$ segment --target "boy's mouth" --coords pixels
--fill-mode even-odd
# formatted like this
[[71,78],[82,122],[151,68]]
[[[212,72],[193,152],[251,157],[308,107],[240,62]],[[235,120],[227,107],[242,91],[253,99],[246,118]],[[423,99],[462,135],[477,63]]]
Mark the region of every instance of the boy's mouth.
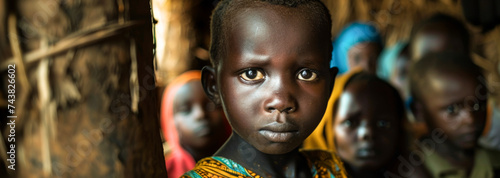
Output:
[[211,129],[208,123],[206,122],[202,122],[198,124],[193,131],[196,135],[196,136],[201,137],[203,137],[209,135],[211,133]]
[[265,126],[259,130],[259,134],[261,134],[265,138],[270,141],[276,143],[280,143],[289,142],[293,139],[292,138],[298,135],[298,127],[292,124],[286,123],[282,123],[284,124],[274,122]]
[[373,148],[361,148],[356,151],[356,156],[361,159],[366,159],[373,158],[377,156],[377,151]]
[[296,132],[276,132],[268,130],[260,130],[259,133],[265,137],[268,140],[275,143],[283,143],[288,142],[298,133]]
[[472,142],[476,142],[478,137],[479,137],[479,134],[478,133],[474,131],[475,132],[470,132],[460,135],[460,140],[463,142],[467,143]]

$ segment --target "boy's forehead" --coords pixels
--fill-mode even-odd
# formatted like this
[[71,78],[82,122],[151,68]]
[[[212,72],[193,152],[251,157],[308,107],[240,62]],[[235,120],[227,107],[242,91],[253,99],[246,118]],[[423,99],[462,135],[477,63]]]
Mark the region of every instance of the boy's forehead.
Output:
[[[424,84],[419,86],[426,88],[422,92],[431,94],[430,97],[433,95],[442,95],[453,94],[449,91],[460,91],[467,87],[472,87],[468,85],[474,85],[479,83],[472,75],[466,72],[462,72],[455,70],[440,70],[434,69],[434,71],[429,71],[427,75],[424,75],[422,79]],[[425,87],[425,83],[427,83],[427,87]]]
[[234,14],[228,14],[230,20],[231,20],[230,24],[235,24],[229,26],[233,28],[238,27],[238,25],[253,23],[258,23],[262,24],[271,22],[278,23],[286,23],[291,20],[303,19],[304,15],[298,6],[293,8],[277,5],[270,5],[264,6],[265,5],[260,6],[244,7],[239,10],[235,12],[233,11]]
[[350,92],[353,96],[357,96],[355,98],[365,99],[366,98],[374,98],[381,97],[385,98],[390,97],[389,91],[390,91],[388,87],[382,83],[380,82],[357,81],[356,81],[352,83],[346,88],[346,91]]
[[420,38],[425,37],[437,37],[442,39],[449,38],[466,38],[462,36],[458,36],[458,33],[453,29],[452,24],[450,24],[446,22],[434,22],[436,23],[431,23],[426,25],[419,30],[416,36]]
[[[388,85],[386,85],[380,82],[375,82],[357,81],[357,82],[350,84],[342,95],[341,99],[340,104],[344,104],[347,108],[343,108],[346,110],[355,111],[359,110],[372,111],[376,112],[380,114],[394,113],[394,109],[399,101],[395,94],[390,93],[392,92]],[[352,104],[348,105],[347,101],[341,101],[346,99]]]
[[[314,41],[315,46],[318,42],[326,48],[326,44],[330,44],[329,36],[325,38],[325,34],[329,35],[329,31],[323,33],[317,30],[318,26],[313,24],[319,22],[316,20],[308,20],[302,15],[306,12],[297,9],[301,7],[288,7],[276,5],[268,5],[270,6],[247,7],[238,12],[229,19],[232,23],[228,23],[225,36],[226,36],[225,45],[229,50],[227,52],[238,50],[244,50],[242,48],[258,48],[258,44],[264,45],[271,44],[280,45],[285,48],[295,45],[300,46],[306,43],[311,43]],[[305,48],[300,48],[296,51],[305,50]]]

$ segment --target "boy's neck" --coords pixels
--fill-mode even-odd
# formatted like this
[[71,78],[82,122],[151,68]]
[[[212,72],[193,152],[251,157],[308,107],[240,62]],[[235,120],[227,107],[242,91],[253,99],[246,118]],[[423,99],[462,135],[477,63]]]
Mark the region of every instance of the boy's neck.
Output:
[[230,159],[257,174],[264,177],[312,177],[308,163],[305,157],[299,152],[297,148],[290,152],[289,153],[276,155],[263,153],[247,142],[234,132],[233,133],[226,143],[215,153],[215,156],[219,156]]
[[351,177],[356,177],[371,178],[375,178],[384,177],[383,172],[379,171],[371,171],[356,169],[352,167],[348,164],[344,162],[344,165],[347,172],[350,176]]

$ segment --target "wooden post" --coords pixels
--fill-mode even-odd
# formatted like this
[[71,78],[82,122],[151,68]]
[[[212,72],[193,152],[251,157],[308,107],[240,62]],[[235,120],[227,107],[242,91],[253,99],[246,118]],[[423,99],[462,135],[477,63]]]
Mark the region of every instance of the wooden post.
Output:
[[[8,142],[10,129],[4,125],[8,120],[2,122],[4,142],[3,148],[8,150],[11,144],[15,144],[15,170],[9,169],[11,163],[3,159],[3,177],[167,177],[160,137],[153,57],[152,27],[149,1],[137,0],[105,0],[101,1],[89,0],[72,1],[46,0],[23,0],[19,1],[7,1],[12,8],[6,13],[12,25],[5,24],[10,46],[0,45],[1,51],[12,51],[12,55],[0,57],[0,72],[3,83],[7,83],[7,65],[16,65],[16,89],[15,112],[5,114],[15,116],[15,142]],[[7,88],[2,88],[2,100],[8,97]],[[3,158],[10,156],[3,150],[0,154]],[[3,115],[0,120],[7,119]],[[18,56],[15,51],[21,51]]]

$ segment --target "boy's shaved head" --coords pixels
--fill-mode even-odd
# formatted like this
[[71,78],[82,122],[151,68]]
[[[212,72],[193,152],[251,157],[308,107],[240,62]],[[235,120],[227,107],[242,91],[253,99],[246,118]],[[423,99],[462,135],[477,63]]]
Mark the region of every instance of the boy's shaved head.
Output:
[[411,67],[409,75],[410,79],[410,88],[412,95],[416,100],[420,100],[427,87],[429,84],[429,79],[438,73],[466,74],[475,78],[479,80],[478,77],[483,77],[483,72],[481,68],[475,64],[469,56],[463,54],[447,52],[440,52],[438,53],[432,53],[424,56]]
[[236,22],[234,17],[236,13],[241,13],[244,9],[249,8],[261,7],[269,4],[282,6],[292,8],[304,8],[306,12],[303,18],[310,20],[318,31],[325,33],[326,47],[327,51],[330,55],[333,48],[331,42],[331,27],[332,21],[328,10],[322,2],[318,0],[221,0],[213,12],[211,22],[211,36],[210,57],[212,65],[214,66],[218,65],[219,61],[224,58],[226,52],[227,42],[227,37],[226,35]]
[[464,23],[461,21],[449,15],[441,13],[438,13],[434,15],[416,25],[414,29],[412,29],[410,40],[415,37],[416,33],[417,33],[423,28],[427,26],[434,25],[438,23],[442,23],[447,25],[443,30],[450,33],[456,37],[462,40],[463,40],[463,44],[467,45],[469,44],[470,36],[468,31]]
[[410,50],[413,60],[417,60],[427,54],[427,52],[417,50],[418,46],[417,42],[418,43],[422,43],[418,40],[423,40],[424,36],[428,36],[431,40],[425,46],[431,46],[439,44],[439,49],[429,49],[428,48],[429,52],[448,51],[459,51],[465,54],[469,54],[470,50],[470,35],[467,28],[463,22],[456,18],[446,14],[438,13],[422,21],[413,27],[410,37]]

